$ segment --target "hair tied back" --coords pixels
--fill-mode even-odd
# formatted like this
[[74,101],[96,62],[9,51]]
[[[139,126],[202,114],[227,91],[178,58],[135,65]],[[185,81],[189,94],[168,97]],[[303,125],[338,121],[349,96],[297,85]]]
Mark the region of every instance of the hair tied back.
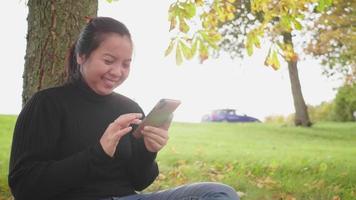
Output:
[[88,25],[91,21],[92,21],[94,17],[90,16],[84,16],[84,19]]

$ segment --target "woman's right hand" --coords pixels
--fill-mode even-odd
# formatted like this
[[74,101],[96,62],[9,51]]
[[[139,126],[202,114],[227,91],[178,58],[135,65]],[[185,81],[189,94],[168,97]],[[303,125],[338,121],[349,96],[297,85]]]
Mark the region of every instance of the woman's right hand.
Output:
[[141,123],[142,114],[140,113],[127,113],[129,114],[124,114],[118,117],[115,121],[110,124],[109,125],[102,136],[100,140],[100,143],[105,153],[111,157],[113,157],[116,150],[116,148],[122,136],[123,136],[132,130],[131,124],[137,124]]

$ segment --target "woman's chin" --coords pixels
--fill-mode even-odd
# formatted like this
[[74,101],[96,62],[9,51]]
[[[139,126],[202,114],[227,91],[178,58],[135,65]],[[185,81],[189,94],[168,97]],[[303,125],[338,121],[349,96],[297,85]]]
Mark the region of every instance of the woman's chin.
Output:
[[106,87],[102,87],[100,88],[96,91],[98,94],[103,96],[111,94],[115,88],[116,87],[110,87],[104,86]]

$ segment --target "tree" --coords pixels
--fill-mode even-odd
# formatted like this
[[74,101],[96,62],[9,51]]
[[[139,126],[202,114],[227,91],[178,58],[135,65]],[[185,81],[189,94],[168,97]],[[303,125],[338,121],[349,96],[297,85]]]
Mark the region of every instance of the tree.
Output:
[[356,9],[356,1],[342,0],[334,0],[334,6],[329,9],[320,15],[311,15],[311,21],[315,21],[310,25],[309,30],[312,34],[312,39],[307,43],[306,52],[316,57],[321,59],[322,63],[326,66],[324,72],[327,76],[332,76],[336,74],[342,74],[346,84],[351,84],[356,82]]
[[340,88],[339,89],[337,93],[334,101],[333,112],[333,119],[337,121],[355,121],[356,119],[354,116],[354,112],[356,112],[356,83],[348,85],[345,85]]
[[[288,68],[290,77],[295,110],[295,125],[310,126],[311,124],[302,93],[299,79],[297,66],[298,56],[294,50],[293,43],[292,30],[302,30],[302,25],[300,21],[304,19],[305,15],[311,7],[315,7],[318,11],[323,11],[327,6],[331,5],[332,0],[319,0],[317,5],[317,0],[282,0],[278,1],[272,0],[215,0],[202,2],[202,0],[178,0],[170,5],[169,14],[169,19],[171,23],[170,31],[177,30],[176,36],[171,41],[166,51],[166,55],[170,54],[175,46],[176,52],[176,60],[179,65],[184,59],[192,59],[198,50],[201,63],[212,54],[221,50],[227,50],[241,56],[240,50],[234,51],[242,47],[247,50],[248,55],[252,55],[254,47],[260,48],[261,44],[260,39],[265,36],[273,43],[265,60],[265,64],[276,70],[279,69],[280,65],[278,57],[282,57],[288,64]],[[189,23],[200,24],[198,29],[190,31]],[[236,41],[236,43],[232,43],[228,41]],[[229,44],[237,44],[237,47]],[[225,28],[223,26],[232,28],[234,29]]]
[[27,45],[25,59],[25,67],[23,77],[23,88],[22,101],[24,105],[35,92],[42,89],[62,84],[66,79],[66,74],[64,66],[67,51],[74,41],[85,23],[85,16],[97,16],[98,3],[97,0],[69,1],[71,2],[53,0],[49,1],[35,0],[29,0],[28,5],[29,11],[27,21],[28,19]]

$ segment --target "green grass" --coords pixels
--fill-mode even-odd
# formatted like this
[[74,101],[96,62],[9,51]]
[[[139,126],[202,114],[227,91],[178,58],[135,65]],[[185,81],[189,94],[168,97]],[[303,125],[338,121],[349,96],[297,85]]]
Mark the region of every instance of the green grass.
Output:
[[7,185],[7,178],[9,161],[10,149],[12,138],[13,129],[15,124],[16,118],[16,116],[6,115],[0,115],[0,200],[3,199],[7,199],[10,195],[9,189]]
[[[266,200],[270,199],[287,200],[298,199],[315,200],[330,200],[334,199],[349,200],[356,199],[356,123],[322,123],[316,124],[311,128],[284,126],[273,124],[245,124],[211,123],[194,124],[186,123],[174,123],[170,130],[170,139],[168,144],[160,153],[157,158],[161,171],[159,178],[146,191],[162,189],[196,181],[219,181],[230,185],[243,194],[242,200]],[[6,199],[9,195],[6,183],[7,165],[12,132],[15,121],[15,116],[0,116],[0,164],[1,170],[0,183],[2,196]]]

